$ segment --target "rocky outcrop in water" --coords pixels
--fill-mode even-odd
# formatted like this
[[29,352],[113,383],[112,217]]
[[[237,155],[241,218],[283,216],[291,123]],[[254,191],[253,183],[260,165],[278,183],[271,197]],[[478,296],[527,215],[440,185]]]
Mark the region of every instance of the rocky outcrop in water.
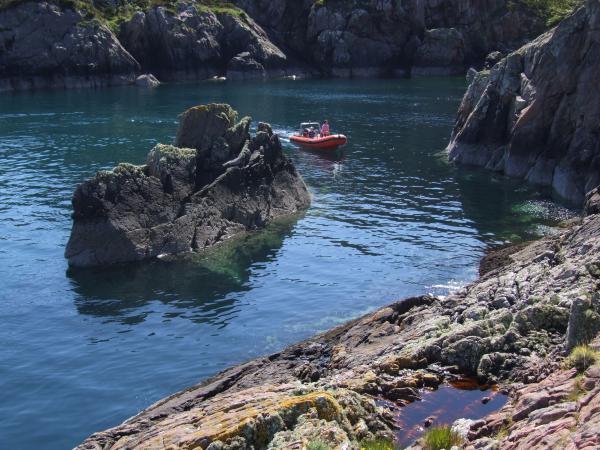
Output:
[[232,79],[259,79],[292,75],[363,76],[438,75],[463,73],[468,64],[480,64],[488,52],[495,50],[505,51],[516,48],[543,30],[543,22],[536,12],[519,4],[511,6],[504,0],[477,1],[469,0],[411,0],[406,2],[397,0],[330,0],[326,2],[287,0],[238,0],[234,3],[160,0],[144,6],[138,2],[118,1],[71,2],[50,0],[45,2],[22,1],[0,4],[0,88],[4,90],[43,87],[97,86],[112,84],[133,83],[140,70],[154,73],[161,79],[206,79],[215,76],[226,76]]
[[61,88],[99,86],[133,83],[139,64],[124,48],[112,32],[105,26],[94,20],[87,20],[82,13],[73,9],[61,7],[52,2],[41,1],[20,3],[7,9],[0,8],[0,91],[20,89],[55,87]]
[[249,134],[250,118],[246,117],[237,123],[237,113],[227,105],[213,104],[192,108],[182,114],[175,146],[159,144],[148,154],[145,166],[121,164],[111,171],[101,171],[93,178],[78,186],[73,197],[73,227],[65,254],[71,266],[90,266],[140,260],[167,254],[200,251],[245,231],[259,229],[278,217],[296,213],[308,207],[311,200],[306,186],[289,159],[283,155],[279,139],[267,124],[259,123],[256,136]]
[[[474,374],[484,379],[513,385],[514,399],[506,411],[522,411],[513,420],[521,424],[501,435],[493,417],[471,425],[472,439],[492,439],[503,448],[516,448],[517,429],[528,430],[528,442],[534,442],[530,426],[548,423],[558,417],[549,407],[547,378],[560,369],[562,359],[570,346],[590,339],[582,331],[600,327],[600,215],[594,214],[574,221],[570,226],[512,253],[508,252],[476,282],[446,297],[421,296],[403,300],[275,354],[266,356],[227,370],[207,381],[161,401],[115,428],[92,435],[78,449],[203,448],[207,449],[302,448],[315,439],[355,450],[359,441],[377,436],[391,436],[394,431],[394,413],[382,399],[403,406],[419,398],[423,388],[434,388],[457,373]],[[575,442],[590,442],[588,424],[600,421],[600,409],[585,404],[595,405],[600,397],[596,376],[588,375],[595,380],[585,383],[594,403],[581,403],[560,411],[580,411],[586,422],[571,413],[568,423],[559,432]],[[559,392],[566,392],[575,380],[567,373],[564,387]],[[525,391],[542,393],[525,402]],[[520,382],[531,386],[520,392]],[[589,322],[583,329],[581,320]]]
[[600,184],[600,92],[597,88],[597,76],[600,70],[600,3],[591,1],[553,29],[500,61],[489,70],[478,73],[471,83],[460,107],[456,124],[448,149],[450,160],[460,163],[481,166],[527,180],[538,185],[551,186],[560,196],[577,204],[582,204],[586,193]]

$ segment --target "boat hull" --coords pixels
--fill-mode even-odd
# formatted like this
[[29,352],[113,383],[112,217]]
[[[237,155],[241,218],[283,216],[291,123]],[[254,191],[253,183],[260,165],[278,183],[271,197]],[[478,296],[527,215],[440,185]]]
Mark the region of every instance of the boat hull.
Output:
[[341,146],[345,145],[347,142],[346,136],[340,134],[336,134],[323,137],[311,138],[295,135],[291,136],[290,139],[291,142],[299,146],[306,148],[320,150],[334,150]]

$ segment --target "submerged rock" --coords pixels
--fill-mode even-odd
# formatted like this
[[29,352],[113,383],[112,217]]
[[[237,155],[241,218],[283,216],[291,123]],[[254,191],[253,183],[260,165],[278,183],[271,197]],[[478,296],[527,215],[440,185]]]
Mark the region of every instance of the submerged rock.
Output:
[[474,77],[463,99],[448,149],[450,161],[479,166],[524,179],[539,185],[551,186],[558,195],[581,206],[586,193],[600,184],[600,92],[597,88],[597,76],[600,71],[600,42],[598,32],[600,25],[600,3],[589,2],[553,29],[501,60],[488,71],[481,72]]
[[[192,108],[182,114],[175,146],[159,144],[149,153],[145,166],[121,164],[111,171],[101,171],[94,177],[78,186],[73,197],[73,227],[65,254],[71,266],[92,266],[147,259],[161,255],[203,250],[240,232],[262,228],[271,220],[306,209],[311,201],[308,190],[290,160],[283,155],[279,137],[263,126],[253,138],[249,133],[250,117],[237,122],[237,113],[228,105],[211,104]],[[243,156],[243,160],[234,165],[227,163]]]

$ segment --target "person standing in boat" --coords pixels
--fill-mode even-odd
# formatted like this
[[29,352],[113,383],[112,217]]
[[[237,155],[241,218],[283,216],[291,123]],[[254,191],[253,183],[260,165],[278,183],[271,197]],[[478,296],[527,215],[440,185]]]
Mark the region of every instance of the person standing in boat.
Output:
[[323,124],[322,125],[320,133],[322,137],[324,137],[329,136],[330,132],[330,128],[329,125],[328,120],[324,120]]

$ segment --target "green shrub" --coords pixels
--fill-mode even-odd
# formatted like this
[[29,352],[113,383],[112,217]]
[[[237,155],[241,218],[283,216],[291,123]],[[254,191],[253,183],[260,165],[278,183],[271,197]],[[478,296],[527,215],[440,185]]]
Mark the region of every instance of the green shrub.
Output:
[[574,348],[566,359],[565,362],[566,367],[572,368],[576,368],[578,372],[582,372],[592,365],[593,365],[600,360],[600,353],[588,345],[579,345]]
[[456,445],[460,446],[463,442],[462,437],[455,432],[453,432],[449,426],[445,425],[443,426],[439,426],[433,427],[426,432],[423,437],[423,448],[426,450],[434,450],[449,449],[453,446]]
[[316,439],[308,443],[307,448],[307,450],[329,450],[329,448],[326,443],[321,440]]
[[[81,0],[48,0],[51,2],[63,8],[67,8],[77,10],[83,13],[84,17],[89,20],[94,19],[100,20],[116,33],[119,29],[120,25],[131,18],[136,11],[146,11],[151,8],[159,6],[163,7],[168,11],[172,13],[176,12],[176,6],[179,0],[130,0],[116,7],[111,6],[103,7],[96,7],[91,1]],[[245,12],[234,4],[226,0],[199,0],[198,7],[203,9],[212,11],[216,14],[227,14],[238,17],[243,20],[247,20],[248,18]],[[0,10],[3,10],[32,0],[0,0]]]
[[360,443],[361,450],[394,450],[398,448],[392,440],[382,439],[375,439],[377,440],[364,441]]
[[545,20],[546,24],[550,27],[554,26],[583,3],[583,0],[520,0],[521,3],[534,10]]

